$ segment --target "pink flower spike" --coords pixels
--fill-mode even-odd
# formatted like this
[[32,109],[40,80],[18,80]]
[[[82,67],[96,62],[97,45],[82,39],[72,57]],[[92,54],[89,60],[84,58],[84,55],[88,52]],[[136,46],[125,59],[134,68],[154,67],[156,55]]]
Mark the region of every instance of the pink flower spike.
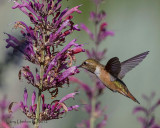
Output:
[[[76,105],[71,106],[65,103],[66,101],[71,99],[75,97],[78,92],[71,93],[60,99],[56,99],[59,97],[59,88],[61,88],[67,84],[69,84],[69,78],[67,77],[74,75],[79,72],[78,66],[73,66],[76,59],[75,55],[86,50],[82,48],[85,45],[76,43],[76,39],[74,39],[70,42],[68,42],[66,37],[75,31],[80,31],[79,26],[71,19],[73,18],[72,13],[81,13],[78,6],[70,9],[66,8],[62,11],[61,9],[63,8],[60,3],[63,0],[13,0],[14,2],[12,9],[17,9],[26,15],[27,15],[30,20],[31,25],[29,27],[24,21],[19,21],[15,22],[14,29],[20,29],[19,39],[13,36],[8,34],[8,39],[6,39],[7,48],[13,47],[14,51],[23,53],[26,60],[27,60],[35,65],[34,68],[37,70],[32,72],[29,66],[23,66],[19,72],[18,76],[21,81],[22,77],[26,79],[27,83],[31,85],[39,90],[39,99],[36,95],[36,91],[32,90],[28,96],[28,90],[24,87],[24,93],[22,97],[22,101],[16,102],[11,102],[8,112],[13,112],[13,107],[19,108],[27,118],[31,119],[34,123],[30,125],[36,125],[36,127],[40,127],[40,123],[44,121],[63,118],[65,113],[69,111],[76,110],[80,106]],[[41,94],[46,91],[47,91],[53,101],[50,103],[46,103],[45,94]],[[23,122],[15,128],[28,128],[28,120],[27,123]],[[0,109],[5,107],[3,102],[1,107],[0,103]],[[13,121],[7,118],[7,121]],[[0,118],[0,124],[2,121]],[[37,99],[37,104],[35,103]],[[29,96],[30,100],[28,101]]]
[[82,5],[78,5],[80,6],[75,6],[75,7],[69,10],[63,15],[62,19],[63,19],[68,16],[72,14],[74,12],[81,13],[81,11],[77,9]]

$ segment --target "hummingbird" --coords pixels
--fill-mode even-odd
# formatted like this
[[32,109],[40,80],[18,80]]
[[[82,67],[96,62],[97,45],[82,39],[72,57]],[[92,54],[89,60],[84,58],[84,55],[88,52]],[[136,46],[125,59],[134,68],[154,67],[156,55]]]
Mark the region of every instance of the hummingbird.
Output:
[[107,88],[114,92],[117,92],[131,99],[139,104],[140,104],[138,100],[132,95],[126,85],[122,80],[122,79],[125,75],[128,72],[138,65],[139,63],[143,61],[144,58],[148,55],[149,51],[145,51],[147,52],[142,53],[131,58],[122,62],[120,62],[118,57],[114,57],[109,60],[106,65],[101,64],[100,62],[95,59],[90,58],[84,61],[80,66],[80,67],[85,69],[92,73],[94,73],[102,82]]

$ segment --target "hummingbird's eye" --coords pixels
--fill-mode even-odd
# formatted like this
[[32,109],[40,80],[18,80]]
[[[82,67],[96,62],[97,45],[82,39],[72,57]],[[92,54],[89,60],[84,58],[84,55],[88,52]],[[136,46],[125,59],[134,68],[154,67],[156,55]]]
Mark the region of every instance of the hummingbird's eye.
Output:
[[86,65],[88,63],[85,62],[82,64]]

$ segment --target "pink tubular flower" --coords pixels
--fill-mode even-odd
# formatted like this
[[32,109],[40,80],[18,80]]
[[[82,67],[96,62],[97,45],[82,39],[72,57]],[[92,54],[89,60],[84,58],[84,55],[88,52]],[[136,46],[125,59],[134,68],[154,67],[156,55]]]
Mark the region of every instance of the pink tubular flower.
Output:
[[62,19],[70,15],[74,12],[81,13],[81,11],[77,9],[82,5],[78,5],[80,6],[77,6],[69,10],[63,15]]
[[84,49],[80,46],[76,47],[75,47],[71,49],[71,54],[69,55],[72,55],[77,54],[81,52],[85,52],[85,49]]
[[100,22],[106,18],[106,14],[103,10],[97,14],[95,12],[91,12],[90,14],[90,18],[92,21],[97,22],[97,21]]
[[[49,51],[56,43],[56,46],[61,44],[65,42],[65,37],[72,33],[75,30],[79,31],[78,25],[74,25],[74,23],[70,20],[74,17],[70,15],[74,12],[81,13],[81,11],[77,9],[81,6],[77,6],[69,10],[67,9],[61,12],[60,11],[61,4],[59,4],[62,0],[58,0],[53,7],[53,1],[51,0],[47,3],[41,3],[34,1],[22,0],[22,3],[18,3],[17,1],[13,2],[16,4],[11,8],[15,9],[18,8],[22,11],[29,16],[30,20],[34,21],[35,27],[28,26],[23,22],[18,20],[15,24],[15,28],[20,28],[22,29],[21,33],[26,39],[25,43],[18,40],[14,37],[8,34],[9,38],[10,39],[6,39],[7,44],[8,42],[7,48],[12,47],[18,50],[24,54],[27,60],[31,61],[32,63],[39,64],[38,56],[40,55],[39,50],[40,52],[41,47],[39,47],[43,39],[42,38],[43,33],[42,30],[46,28],[40,28],[43,23],[43,18],[46,25],[47,23],[47,28],[50,33],[49,35],[46,35],[46,39],[45,48],[46,46]],[[46,16],[42,16],[41,12],[43,12],[45,8],[43,4],[48,4],[47,12],[44,13],[48,13],[48,16],[53,14],[56,13],[55,17],[53,17],[52,21],[48,21]],[[25,46],[24,48],[25,50],[22,49],[21,46]],[[62,18],[66,17],[67,15],[67,20]],[[69,27],[68,31],[65,29]],[[65,30],[65,33],[63,33],[63,30]],[[36,18],[32,17],[36,16]],[[40,38],[41,40],[38,39]]]
[[77,47],[81,47],[84,45],[80,45],[75,43],[73,43],[77,40],[75,39],[73,40],[64,47],[54,58],[50,63],[46,72],[44,76],[44,78],[48,75],[49,71],[55,66],[57,65],[58,61],[59,60],[63,58],[64,56],[65,58],[63,59],[65,59],[69,56],[66,55],[65,57],[64,54],[67,53],[68,50],[73,46]]
[[62,98],[59,102],[60,103],[64,102],[64,101],[69,99],[70,98],[74,98],[75,96],[78,92],[74,92],[76,93],[71,93]]
[[27,89],[25,87],[24,94],[24,105],[27,106],[27,102],[28,96]]
[[97,45],[102,41],[108,36],[114,36],[114,32],[110,31],[109,31],[106,29],[107,25],[107,23],[105,22],[101,24],[100,27],[98,37]]
[[36,97],[36,93],[37,92],[33,91],[32,98],[32,107],[35,103]]
[[93,41],[94,39],[95,38],[93,33],[90,31],[88,27],[87,28],[85,24],[81,24],[81,28],[85,31],[86,31],[86,32],[90,37]]

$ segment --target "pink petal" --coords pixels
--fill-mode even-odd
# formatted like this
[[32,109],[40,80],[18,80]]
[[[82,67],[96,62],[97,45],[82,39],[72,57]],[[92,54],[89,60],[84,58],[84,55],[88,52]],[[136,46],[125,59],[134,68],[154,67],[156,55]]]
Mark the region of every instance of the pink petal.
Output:
[[74,98],[76,94],[80,93],[79,92],[76,92],[68,94],[59,101],[59,103],[61,103],[71,98]]
[[80,6],[75,6],[75,7],[69,10],[63,15],[62,19],[63,19],[68,16],[72,14],[74,12],[81,13],[81,11],[77,9],[82,5],[78,5]]
[[87,28],[85,24],[82,24],[80,25],[83,30],[87,32],[85,33],[89,33],[88,34],[92,40],[94,40],[94,36],[92,32],[88,29],[88,26]]

